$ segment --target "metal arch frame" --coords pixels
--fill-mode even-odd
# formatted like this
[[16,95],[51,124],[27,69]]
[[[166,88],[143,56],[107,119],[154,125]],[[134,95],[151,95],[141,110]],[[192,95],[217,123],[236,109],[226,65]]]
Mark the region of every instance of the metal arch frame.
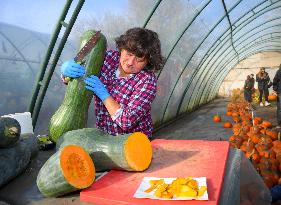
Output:
[[[247,38],[242,41],[244,42],[248,40],[253,36],[257,35],[257,34],[262,32],[266,30],[276,26],[276,25],[280,25],[281,24],[277,24],[272,26],[271,26],[264,28],[266,29],[261,30],[253,35],[248,36]],[[197,75],[200,76],[199,79],[203,78],[209,73],[211,69],[205,69],[207,70],[204,76],[202,75]],[[217,61],[214,61],[210,66],[209,68],[214,66],[215,63],[217,63]],[[273,34],[271,33],[265,33],[267,34],[258,37],[258,38],[262,37],[266,35]],[[243,37],[238,39],[236,42],[241,41],[245,35]],[[196,99],[199,94],[199,92],[198,92],[194,95],[196,95],[195,97]],[[230,48],[228,48],[222,51],[220,50],[221,52],[225,52]],[[203,82],[202,80],[199,86],[201,87],[201,86]],[[191,96],[193,96],[194,89],[193,91],[192,89],[192,93]],[[232,51],[228,52],[225,56],[226,56]],[[204,88],[203,91],[200,93],[203,93],[204,96]],[[208,86],[204,86],[205,89]],[[204,69],[201,73],[205,71]],[[219,67],[219,64],[216,66]],[[214,56],[217,54],[216,52]],[[188,102],[190,103],[190,99]],[[260,26],[255,27],[257,28]],[[207,90],[205,93],[208,92]],[[214,70],[211,71],[214,72]],[[200,89],[199,87],[198,91]],[[255,40],[257,39],[256,37]],[[208,63],[207,66],[209,63],[208,61]],[[201,100],[200,101],[201,103]]]
[[[229,36],[229,33],[224,39],[220,41],[218,45],[217,44],[216,48],[211,51],[212,54],[219,45],[221,47],[216,51],[214,55],[211,56],[213,57],[219,52],[221,52],[220,48],[222,47],[221,45],[223,44],[227,36]],[[196,71],[196,75],[200,69],[202,73],[203,72],[201,68],[204,63],[208,60],[207,66],[213,58],[210,57],[210,55],[208,55],[208,58],[207,58],[199,64],[199,69],[197,73]],[[218,39],[219,39],[225,34],[228,30],[224,32],[224,34],[222,34],[217,40],[217,41],[215,41],[211,48],[212,48],[214,44],[218,42]],[[205,58],[210,50],[211,49],[209,49],[203,59]],[[265,12],[264,12],[258,16],[258,17],[267,12],[269,12],[267,11]],[[179,106],[178,112],[180,112],[181,106]],[[249,19],[250,18],[246,19],[244,22],[243,21],[240,25]],[[208,70],[206,74],[203,76],[206,76],[210,70]],[[246,15],[242,16],[242,17],[238,19],[238,21],[243,17],[245,16]],[[281,6],[277,6],[279,7],[275,7],[274,9],[281,7]],[[239,31],[244,28],[245,27],[243,27],[239,29]],[[182,102],[185,96],[186,95],[184,95],[182,99]],[[187,91],[185,91],[185,94],[186,94]],[[189,87],[186,88],[186,89],[187,90]],[[270,11],[273,9],[269,10]],[[260,10],[263,11],[265,10]],[[267,6],[266,8],[268,8]],[[238,28],[237,26],[236,28]],[[229,40],[228,38],[227,40]],[[206,70],[205,68],[204,70]],[[200,86],[201,88],[201,85]]]
[[[280,36],[276,37],[271,37],[266,39],[262,39],[259,41],[255,41],[265,36],[270,35],[270,33],[267,33],[267,34],[260,36],[253,40],[254,41],[249,42],[249,47],[240,49],[241,53],[245,52],[243,51],[249,48],[252,48],[256,45],[250,45],[252,44],[256,44],[262,42],[276,42],[272,40],[274,40],[278,39],[278,41],[281,37],[281,35]],[[195,104],[197,104],[194,102],[198,102],[198,96],[200,97],[200,101],[199,101],[198,105],[204,104],[204,102],[202,103],[201,97],[198,95],[196,95],[193,99],[192,103],[194,103],[190,106],[187,107],[191,107]],[[208,95],[210,92],[210,87],[207,86],[209,86],[213,83],[211,82],[207,85],[204,86],[209,88],[206,92]],[[224,62],[224,63],[221,67],[223,67],[228,64],[228,62]],[[215,72],[213,73],[215,74],[225,69],[222,69]],[[236,54],[232,55],[232,61],[234,60],[236,56],[233,56]],[[226,55],[232,54],[234,54],[230,52]],[[214,76],[212,79],[217,77],[218,76]],[[280,33],[279,31],[280,35],[281,33],[281,32]],[[219,67],[221,66],[217,66]]]
[[[251,55],[244,57],[246,58],[255,54],[263,52],[263,51],[268,52],[276,52],[281,53],[281,48],[277,50],[275,49],[268,49],[261,51],[255,52],[257,53],[249,54]],[[210,100],[214,98],[214,96],[215,98],[218,91],[220,85],[223,79],[220,79],[220,83],[218,83],[214,89],[215,90],[210,97]]]
[[[206,39],[208,38],[211,33],[221,22],[226,16],[225,14],[224,16],[222,16],[220,20],[216,23],[206,36],[205,36],[201,42],[193,52],[192,54],[187,61],[174,84],[174,86],[169,97],[167,102],[165,106],[161,121],[160,123],[163,123],[170,100],[177,85],[179,80],[181,77],[186,68],[190,61],[201,46]],[[243,1],[244,0],[240,0],[234,4],[230,9],[230,11],[231,11]]]
[[[206,93],[210,92],[209,91],[208,86],[205,86],[203,89],[203,91],[199,93],[202,93],[202,96]],[[217,66],[217,68],[221,67],[220,63],[222,62],[219,62],[218,64],[217,61],[216,61],[212,63],[211,67],[213,67],[215,62],[216,64],[217,62],[216,68]],[[226,56],[230,55],[228,54],[231,53],[231,50],[225,55],[223,60],[227,60]],[[216,71],[216,69],[212,70],[212,73],[215,73]],[[267,35],[271,33],[266,33],[268,34],[264,34]],[[246,39],[247,41],[250,37]],[[225,51],[229,50],[227,49],[225,50],[223,51]],[[209,70],[207,71],[208,73],[209,71]],[[255,40],[257,39],[256,37]],[[202,101],[201,99],[200,102]],[[254,31],[253,29],[252,31]],[[210,67],[208,68],[210,69]],[[212,78],[211,76],[210,78]]]
[[[216,67],[219,68],[223,67],[225,69],[215,69],[217,70],[213,72],[213,76],[215,76],[211,78],[213,79],[216,78],[218,73],[219,73],[224,70],[229,70],[225,67],[230,67],[225,65],[229,65],[235,58],[235,55],[234,58],[232,54],[232,57],[230,57],[227,59],[226,60],[222,65]],[[209,84],[205,86],[208,87],[208,90],[205,92],[208,96],[210,93],[210,91],[212,86],[211,86],[213,82],[211,80]],[[258,47],[256,46],[250,45],[250,46],[246,48],[242,48],[241,51],[242,54],[245,50],[255,48],[253,47]],[[230,51],[227,55],[231,54]],[[269,40],[268,42],[270,42]],[[232,60],[229,60],[230,59]]]
[[25,57],[21,52],[11,40],[1,31],[0,30],[0,34],[10,43],[19,54],[22,58],[23,60],[27,65],[33,74],[35,75],[34,71],[33,70],[31,65],[30,65]]
[[153,9],[150,13],[143,26],[143,28],[145,28],[153,15],[158,7],[162,1],[163,0],[158,0],[158,1],[155,5]]
[[[210,54],[208,54],[211,49],[210,48],[202,59],[206,59],[202,61],[201,62],[198,67],[199,67],[195,72],[196,75],[199,71],[204,72],[201,68],[204,63],[208,60],[207,66],[213,58],[210,57]],[[220,48],[222,47],[221,45],[223,45],[224,41],[229,34],[225,36],[223,40],[219,41],[219,43],[217,45],[211,52],[212,53],[220,46],[220,47],[215,53],[212,57],[216,55],[220,50],[221,52]],[[229,29],[228,29],[215,41],[211,47],[212,48],[214,47],[212,46],[218,42],[218,41]],[[274,7],[274,8],[269,10],[265,12],[261,12],[261,11],[265,11],[264,10],[260,10],[261,13],[258,17],[267,12],[277,8],[281,7],[281,6],[277,6],[279,7]],[[193,82],[191,81],[187,87],[185,93],[182,98],[181,100],[182,102],[188,89],[190,84]],[[254,16],[252,16],[250,17],[241,23],[240,22],[239,26],[248,20]],[[238,19],[235,23],[245,16],[245,15],[249,13],[246,13],[246,14]],[[181,108],[181,105],[180,105],[177,113],[179,113]],[[208,70],[206,74],[203,76],[206,76],[210,70]],[[245,27],[243,27],[238,30],[239,31]],[[237,30],[238,27],[237,26],[235,30]],[[208,56],[208,58],[204,58],[207,56]],[[238,31],[234,32],[237,33],[237,32]],[[259,13],[254,13],[257,14]],[[263,3],[265,3],[264,1]],[[267,6],[266,8],[268,8]],[[229,40],[228,38],[227,40]]]
[[[204,57],[208,57],[210,56],[209,52],[212,53],[215,51],[222,41],[223,41],[230,35],[228,34],[221,40],[220,38],[230,29],[228,29],[215,41],[207,52],[206,54],[202,59],[201,63],[198,65],[201,66],[208,59]],[[266,13],[267,12],[280,7],[281,6],[277,6],[267,11],[263,10],[261,10],[243,21],[238,25],[234,27],[234,33],[237,33],[237,28],[241,26],[244,23],[257,14],[260,14],[256,17],[258,17]],[[261,5],[269,1],[270,0],[266,0],[252,8],[251,10],[244,15],[239,18],[235,21],[234,25],[247,15],[249,13],[253,10],[260,6]],[[271,6],[277,3],[277,2],[274,3],[270,5]],[[213,46],[218,42],[219,42],[215,47]],[[244,28],[244,26],[238,30],[239,31],[243,28]],[[270,6],[268,6],[264,8],[268,8]],[[228,38],[227,40],[229,40]]]
[[[235,54],[231,53],[233,54],[231,60],[226,62],[221,66],[225,68],[224,69],[218,70],[214,73],[215,76],[211,79],[216,78],[217,78],[218,73],[219,73],[224,70],[228,70],[225,67],[236,58]],[[276,37],[266,39],[262,39],[262,40],[258,42],[264,42],[266,43],[271,42],[275,42],[276,39],[280,40],[281,36],[278,36],[278,38]],[[202,102],[200,95],[199,97],[200,97],[198,101],[198,96],[197,94],[196,96],[193,100],[193,105],[194,103],[199,101],[198,105],[204,104],[205,103],[204,101]],[[211,86],[213,83],[213,81],[209,81],[211,82],[207,85],[209,86],[205,85],[205,86],[209,88],[206,92],[206,96],[209,95],[210,95]],[[251,45],[247,48],[243,48],[238,51],[242,50],[241,54],[249,48],[252,49],[257,45]],[[256,40],[261,37],[258,37],[258,38],[252,41],[251,44],[256,44],[257,42]],[[267,33],[266,35],[268,35]]]
[[[227,73],[225,74],[220,74],[219,79],[222,78],[226,77],[225,76],[229,71],[233,66],[234,65],[238,64],[237,63],[233,63],[233,64],[230,63],[234,60],[234,56],[232,59],[227,62],[226,61],[224,65],[226,64],[232,64],[228,66],[228,68],[220,70],[219,69],[216,73],[216,75],[221,71],[226,71],[224,72],[222,73]],[[270,45],[265,45],[267,46],[261,45],[260,44],[261,48],[260,46],[257,50],[259,50],[259,52],[262,52],[263,50],[263,48],[270,47]],[[215,86],[213,86],[214,84],[214,82],[211,82],[210,85],[210,89]],[[210,97],[209,97],[211,93],[210,92],[206,95],[208,95],[207,99],[208,97],[210,100]],[[250,47],[250,49],[256,48],[254,47]],[[274,48],[278,47],[279,46],[274,46]],[[246,58],[241,59],[240,61],[244,59]],[[277,43],[279,43],[278,41]],[[252,52],[251,50],[250,52]],[[281,49],[281,46],[280,47]]]
[[[185,28],[179,36],[170,50],[166,58],[165,59],[164,65],[165,65],[169,58],[172,53],[177,45],[178,45],[178,43],[181,39],[187,30],[192,24],[195,20],[201,13],[211,2],[213,0],[209,0],[201,9],[201,10],[196,13],[196,14]],[[157,79],[159,79],[160,75],[161,74],[163,69],[161,69],[157,75]]]
[[[61,15],[58,22],[57,23],[56,28],[53,34],[52,40],[47,51],[41,68],[41,72],[39,73],[37,77],[36,86],[33,91],[33,95],[32,100],[29,107],[29,110],[32,114],[32,122],[34,129],[37,122],[37,120],[43,101],[49,84],[54,71],[56,66],[65,44],[74,24],[81,9],[85,1],[86,0],[79,0],[71,16],[68,24],[65,23],[64,20],[69,9],[69,7],[72,2],[72,0],[68,0],[65,6]],[[43,84],[41,81],[42,81],[49,61],[56,41],[58,37],[59,32],[62,26],[66,25],[66,28],[57,49],[48,72],[45,80]],[[42,89],[40,93],[39,92],[41,86],[41,90]]]
[[[269,52],[269,51],[273,52],[277,52],[281,53],[281,46],[280,49],[265,49],[259,50],[259,49],[255,51],[249,53],[245,55],[242,59],[243,60],[249,57],[258,53],[265,52]],[[217,95],[217,90],[218,90],[220,85],[221,85],[222,80],[225,78],[222,78],[226,76],[222,75],[221,74],[221,78],[217,81],[218,83],[212,87],[214,87],[214,90],[216,90],[216,92],[212,92],[211,96],[209,96],[209,99],[213,99],[215,96],[214,94],[216,93]],[[232,65],[232,66],[236,66],[234,65],[236,64]]]

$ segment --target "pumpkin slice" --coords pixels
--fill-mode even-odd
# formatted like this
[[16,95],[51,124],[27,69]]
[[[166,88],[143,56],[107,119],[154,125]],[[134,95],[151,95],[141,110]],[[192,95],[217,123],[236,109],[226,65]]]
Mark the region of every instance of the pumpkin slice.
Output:
[[95,167],[91,158],[87,152],[82,148],[78,146],[74,145],[69,145],[58,151],[49,158],[40,170],[37,179],[37,185],[40,191],[44,196],[51,197],[55,197],[59,196],[78,190],[89,187],[94,181],[95,177]]
[[140,132],[135,132],[129,136],[124,146],[124,151],[126,160],[128,164],[133,170],[138,171],[142,171],[146,169],[147,169],[150,164],[152,157],[152,148],[151,144],[146,135]]

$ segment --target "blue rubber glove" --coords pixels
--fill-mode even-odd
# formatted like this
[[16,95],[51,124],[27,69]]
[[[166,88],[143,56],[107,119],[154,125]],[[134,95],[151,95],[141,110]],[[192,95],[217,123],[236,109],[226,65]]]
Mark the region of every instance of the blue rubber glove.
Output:
[[103,102],[107,97],[111,96],[110,95],[107,90],[105,86],[100,80],[97,76],[93,75],[92,75],[89,77],[85,78],[84,82],[86,83],[86,89],[93,91]]
[[78,78],[84,75],[85,75],[85,68],[82,66],[78,64],[72,59],[72,60],[67,61],[63,63],[61,67],[61,71],[62,75],[67,77],[74,78]]

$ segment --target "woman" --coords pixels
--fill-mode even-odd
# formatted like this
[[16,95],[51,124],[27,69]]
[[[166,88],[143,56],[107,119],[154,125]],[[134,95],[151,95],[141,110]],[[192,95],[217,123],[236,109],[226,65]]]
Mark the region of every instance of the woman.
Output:
[[254,87],[255,79],[254,81],[253,74],[249,75],[248,74],[246,81],[245,79],[244,88],[244,98],[249,104],[250,109],[252,106],[251,107],[252,99],[252,94]]
[[[161,45],[157,33],[148,29],[140,28],[132,28],[116,39],[117,50],[110,50],[106,52],[104,63],[99,77],[93,75],[85,79],[86,88],[91,91],[96,95],[95,100],[96,127],[110,134],[115,135],[136,132],[142,132],[151,138],[153,128],[151,114],[151,104],[155,98],[157,89],[156,85],[157,81],[154,71],[162,69],[163,65],[163,58],[161,54]],[[75,78],[85,75],[85,68],[71,60],[64,63],[61,68],[63,76]]]
[[268,74],[269,73],[265,72],[265,68],[261,68],[259,72],[256,76],[256,81],[258,82],[258,86],[259,92],[260,93],[259,98],[260,106],[263,106],[262,97],[263,99],[263,93],[265,97],[265,106],[267,106],[271,104],[268,101],[269,90],[268,89],[268,84],[270,83],[270,79]]

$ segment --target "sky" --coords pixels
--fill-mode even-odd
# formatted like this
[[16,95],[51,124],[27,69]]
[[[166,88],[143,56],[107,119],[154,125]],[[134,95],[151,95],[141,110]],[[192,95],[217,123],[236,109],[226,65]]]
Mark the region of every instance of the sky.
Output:
[[[0,6],[1,10],[0,15],[0,22],[1,22],[18,26],[28,29],[44,33],[52,33],[54,27],[67,0],[4,0],[0,0]],[[100,18],[108,12],[115,13],[119,14],[126,10],[127,4],[127,0],[85,0],[85,2],[80,13],[80,18],[88,18],[92,16]],[[73,11],[75,6],[78,2],[78,0],[73,0],[71,11]]]

